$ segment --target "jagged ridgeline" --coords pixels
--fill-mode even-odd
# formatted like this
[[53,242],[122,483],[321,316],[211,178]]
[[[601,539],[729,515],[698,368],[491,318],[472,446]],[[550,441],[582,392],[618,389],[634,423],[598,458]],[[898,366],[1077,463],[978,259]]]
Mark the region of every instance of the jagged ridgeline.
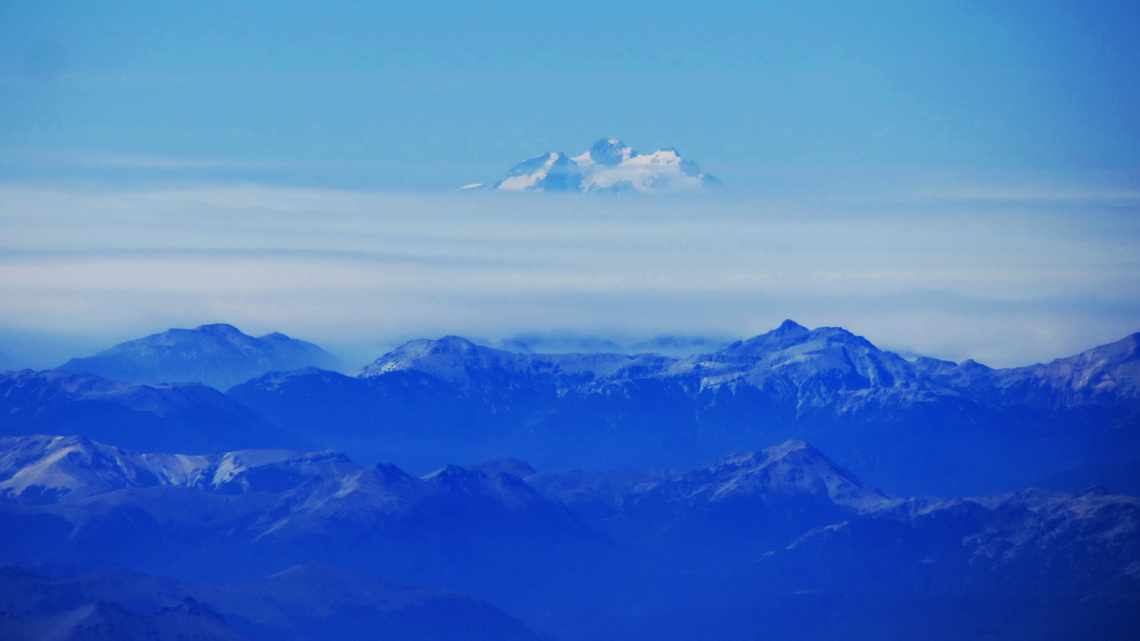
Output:
[[[970,361],[958,364],[926,358],[906,360],[840,328],[807,329],[789,320],[773,331],[711,352],[682,358],[651,354],[533,354],[494,349],[456,337],[409,342],[350,375],[322,368],[325,352],[314,346],[278,335],[254,339],[224,324],[172,331],[116,346],[94,359],[73,360],[64,367],[90,362],[106,375],[128,371],[139,383],[116,382],[91,374],[23,371],[0,374],[0,434],[75,434],[134,449],[194,453],[270,447],[331,447],[367,465],[386,460],[420,473],[449,462],[468,463],[500,456],[517,456],[545,469],[636,469],[695,465],[731,451],[752,449],[790,438],[809,438],[843,465],[891,492],[952,495],[1011,490],[1048,479],[1070,490],[1105,481],[1120,489],[1140,488],[1133,462],[1139,457],[1137,335],[1050,364],[998,370]],[[256,376],[222,393],[196,383],[156,383],[217,364],[230,377],[241,371]],[[300,344],[302,357],[282,359],[304,369],[280,368],[266,345]]]
[[807,438],[856,472],[891,491],[951,495],[1017,489],[1063,470],[1124,465],[1138,457],[1137,336],[1046,365],[996,370],[971,362],[959,364],[922,358],[911,362],[841,328],[808,329],[790,321],[769,333],[712,352],[680,359],[652,354],[521,354],[477,345],[458,337],[409,342],[350,376],[316,370],[267,375],[230,389],[229,396],[301,437],[342,449],[364,460],[391,460],[424,472],[444,461],[469,461],[504,455],[518,456],[546,469],[594,468],[627,469],[693,465],[723,454],[796,437]]
[[[724,457],[696,468],[615,472],[538,472],[520,460],[496,460],[469,467],[448,466],[418,478],[390,464],[361,468],[334,452],[242,451],[201,456],[132,452],[79,437],[0,438],[0,506],[0,563],[35,563],[33,568],[0,571],[1,637],[34,640],[67,628],[75,639],[98,625],[119,631],[116,638],[295,639],[434,639],[541,639],[536,628],[566,639],[612,638],[635,630],[637,638],[688,640],[697,628],[712,638],[733,638],[750,628],[774,631],[779,638],[962,638],[981,627],[1002,638],[1126,639],[1140,628],[1132,609],[1140,580],[1132,570],[1140,560],[1140,499],[1093,489],[1079,494],[1040,490],[954,500],[891,497],[863,482],[801,439]],[[80,574],[43,571],[52,567],[85,568]]]
[[[601,639],[872,638],[1133,639],[1140,635],[1140,481],[1140,334],[1045,364],[1005,369],[925,358],[905,359],[839,327],[809,329],[788,320],[770,332],[697,355],[677,357],[653,353],[523,353],[484,346],[456,336],[410,341],[348,375],[329,369],[320,348],[276,334],[254,339],[225,324],[171,331],[116,346],[72,370],[0,374],[0,639],[373,639]],[[249,376],[224,392],[198,382],[162,382],[211,373],[215,385]]]

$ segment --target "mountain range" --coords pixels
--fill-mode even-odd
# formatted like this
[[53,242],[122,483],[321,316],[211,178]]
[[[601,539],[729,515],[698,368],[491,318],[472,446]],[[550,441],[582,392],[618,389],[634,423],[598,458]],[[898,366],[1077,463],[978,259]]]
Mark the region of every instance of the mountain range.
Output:
[[224,449],[288,447],[308,447],[310,443],[271,423],[253,411],[213,388],[197,383],[135,384],[112,381],[93,375],[59,371],[20,370],[0,373],[0,436],[45,433],[60,435],[84,435],[124,447],[143,450],[203,453]]
[[18,613],[0,618],[0,635],[12,641],[74,640],[79,641],[300,641],[335,638],[347,641],[380,638],[394,638],[418,641],[461,638],[476,641],[543,641],[548,639],[493,606],[461,595],[369,579],[337,567],[312,564],[288,568],[263,579],[224,585],[203,585],[120,570],[90,572],[78,575],[45,575],[14,567],[0,570],[0,610]]
[[674,148],[662,149],[649,154],[640,154],[617,138],[599,139],[588,151],[572,157],[562,152],[549,152],[529,159],[511,167],[506,178],[490,184],[478,183],[467,185],[462,189],[486,189],[502,191],[541,191],[614,193],[621,192],[655,193],[693,191],[719,184],[719,180],[702,172],[698,165],[681,157]]
[[[839,327],[809,329],[788,320],[771,332],[685,357],[651,353],[535,353],[520,340],[515,351],[479,345],[460,337],[413,340],[349,374],[312,366],[263,372],[281,338],[254,339],[225,324],[173,331],[117,346],[100,357],[105,371],[147,372],[135,383],[67,370],[0,374],[0,639],[121,639],[451,639],[744,638],[1134,639],[1140,632],[1135,614],[1140,586],[1140,334],[1045,364],[1005,369],[893,354]],[[195,382],[164,382],[170,373],[213,368],[253,376],[223,391]]]
[[971,362],[957,364],[931,359],[906,360],[840,328],[807,329],[789,320],[773,331],[707,354],[678,358],[652,354],[532,354],[493,349],[456,337],[409,342],[349,376],[313,369],[264,376],[231,388],[228,395],[293,433],[364,460],[391,459],[415,470],[440,463],[431,453],[466,462],[506,455],[525,458],[546,469],[684,466],[730,451],[795,437],[807,438],[835,453],[839,462],[895,492],[956,495],[1016,489],[1053,473],[1133,460],[1140,451],[1140,402],[1135,389],[1138,335],[1045,365],[996,370]]
[[[107,371],[151,372],[153,379],[217,362],[230,373],[245,368],[257,375],[221,393],[197,383],[127,383],[66,371],[0,373],[0,435],[80,435],[136,450],[201,453],[257,448],[333,448],[367,464],[389,460],[421,474],[451,460],[466,464],[503,456],[522,457],[545,469],[634,469],[693,465],[726,452],[791,438],[806,438],[831,452],[840,463],[892,492],[953,496],[1013,490],[1052,478],[1066,490],[1109,481],[1115,489],[1139,492],[1140,420],[1138,335],[1046,364],[1004,369],[925,358],[907,360],[841,328],[808,329],[789,320],[768,333],[705,353],[682,358],[650,353],[542,354],[485,347],[459,337],[410,341],[350,375],[316,367],[264,373],[260,353],[218,360],[200,359],[224,335],[244,344],[252,339],[225,324],[168,332],[117,346],[100,358]],[[179,351],[153,350],[154,338],[178,335]]]
[[[1090,626],[1089,633],[1066,638],[1124,638],[1138,631],[1136,618],[1124,614],[1140,589],[1140,499],[1093,489],[1077,494],[1036,489],[965,499],[895,498],[869,486],[803,441],[794,440],[757,451],[733,454],[696,468],[616,472],[540,473],[519,460],[497,460],[466,468],[449,466],[418,478],[388,464],[361,469],[332,453],[239,452],[197,457],[130,452],[91,441],[33,436],[6,439],[1,449],[22,454],[0,460],[0,562],[23,565],[5,571],[0,608],[26,617],[0,617],[0,631],[61,617],[115,618],[150,626],[158,616],[184,621],[193,612],[250,638],[266,638],[292,608],[308,627],[292,627],[294,638],[320,638],[319,629],[350,629],[410,602],[431,604],[418,625],[454,626],[475,612],[514,632],[502,638],[539,638],[526,625],[569,639],[597,638],[639,622],[637,611],[653,619],[653,638],[688,639],[687,627],[701,624],[712,639],[753,614],[758,600],[793,611],[835,594],[831,616],[851,623],[846,638],[910,638],[929,629],[936,638],[962,637],[980,622],[962,616],[987,598],[1014,607],[991,633],[1014,639],[1046,621],[1064,627]],[[857,604],[898,599],[907,637],[858,619]],[[834,638],[831,620],[797,621],[805,638]],[[456,590],[501,606],[525,622],[525,626],[468,597],[441,599],[439,590]],[[274,469],[273,483],[236,483],[232,479]],[[917,613],[934,604],[943,618],[925,620]],[[83,492],[74,492],[76,478],[92,478]],[[52,569],[86,567],[79,575]],[[437,638],[422,631],[402,638]],[[119,568],[142,574],[108,575]]]

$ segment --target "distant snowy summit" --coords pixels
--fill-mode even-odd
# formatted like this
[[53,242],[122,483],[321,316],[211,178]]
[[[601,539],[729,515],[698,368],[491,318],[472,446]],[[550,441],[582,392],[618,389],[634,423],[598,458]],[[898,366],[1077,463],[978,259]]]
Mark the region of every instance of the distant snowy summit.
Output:
[[635,192],[650,193],[699,191],[708,186],[719,184],[719,180],[702,172],[696,163],[682,159],[674,148],[665,148],[649,154],[640,154],[617,138],[600,139],[587,151],[572,158],[561,152],[550,152],[519,163],[510,169],[506,178],[492,184],[478,183],[465,186],[461,189],[486,189],[506,191]]
[[56,369],[90,374],[117,381],[136,383],[161,383],[181,381],[196,381],[224,390],[237,384],[272,371],[289,371],[312,366],[334,370],[344,369],[344,364],[318,346],[277,333],[256,337],[247,335],[231,325],[221,323],[200,326],[193,329],[175,329],[116,345],[91,357],[72,359]]

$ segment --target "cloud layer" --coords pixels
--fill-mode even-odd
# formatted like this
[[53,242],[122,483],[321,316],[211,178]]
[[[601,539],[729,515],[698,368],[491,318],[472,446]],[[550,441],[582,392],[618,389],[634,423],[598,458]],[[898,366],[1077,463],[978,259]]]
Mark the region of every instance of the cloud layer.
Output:
[[1063,356],[1140,330],[1140,272],[1135,198],[1121,194],[1077,199],[957,198],[766,200],[756,197],[639,198],[484,194],[420,194],[328,191],[249,186],[196,185],[120,192],[58,187],[0,187],[0,326],[10,332],[44,331],[111,342],[173,327],[225,321],[252,333],[280,331],[332,346],[362,361],[401,339],[457,333],[491,341],[522,332],[565,332],[641,339],[663,334],[753,336],[790,317],[808,326],[842,325],[887,348],[954,359],[972,358],[996,366],[1024,364]]

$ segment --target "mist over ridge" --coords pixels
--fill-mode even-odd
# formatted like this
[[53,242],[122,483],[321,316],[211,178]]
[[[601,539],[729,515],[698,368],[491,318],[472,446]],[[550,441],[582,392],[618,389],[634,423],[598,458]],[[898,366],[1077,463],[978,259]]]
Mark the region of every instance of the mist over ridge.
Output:
[[1129,334],[1140,306],[1132,248],[1140,231],[1118,209],[1116,195],[1090,193],[1091,200],[1016,200],[943,197],[787,200],[728,194],[677,197],[534,194],[431,194],[333,191],[249,185],[187,185],[133,190],[6,186],[0,216],[12,234],[0,257],[0,328],[14,338],[56,335],[105,346],[165,327],[190,326],[225,320],[251,332],[306,336],[355,364],[408,339],[457,333],[493,343],[523,333],[571,333],[633,344],[661,336],[745,338],[791,317],[807,324],[847,326],[896,351],[1012,367],[1047,360]]

